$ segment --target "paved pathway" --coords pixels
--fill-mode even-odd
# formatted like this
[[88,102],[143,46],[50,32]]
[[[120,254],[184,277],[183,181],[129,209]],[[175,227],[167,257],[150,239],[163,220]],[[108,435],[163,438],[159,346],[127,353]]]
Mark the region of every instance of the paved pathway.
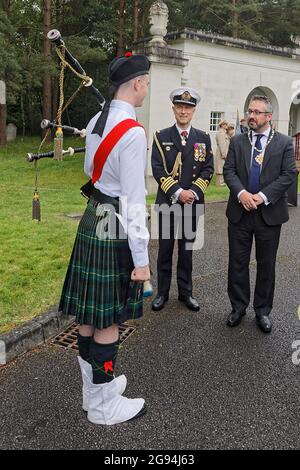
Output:
[[[150,311],[150,300],[146,301],[145,315],[138,328],[124,344],[119,355],[118,370],[126,373],[129,382],[127,397],[145,397],[149,411],[142,419],[110,427],[95,426],[88,422],[80,406],[80,379],[75,353],[48,345],[31,352],[0,370],[0,449],[169,449],[300,449],[299,423],[300,366],[292,363],[293,342],[300,339],[300,322],[297,316],[300,280],[300,208],[290,208],[290,222],[283,227],[277,267],[277,286],[273,313],[274,327],[272,335],[266,336],[256,327],[252,308],[239,327],[230,330],[225,324],[230,307],[226,292],[227,276],[227,235],[224,203],[207,204],[205,246],[203,250],[195,253],[194,272],[195,295],[201,304],[201,313],[191,313],[176,300],[176,290],[173,284],[171,299],[163,311],[155,313]],[[255,267],[255,261],[251,266],[251,278],[253,284]],[[153,261],[157,249],[153,246]]]

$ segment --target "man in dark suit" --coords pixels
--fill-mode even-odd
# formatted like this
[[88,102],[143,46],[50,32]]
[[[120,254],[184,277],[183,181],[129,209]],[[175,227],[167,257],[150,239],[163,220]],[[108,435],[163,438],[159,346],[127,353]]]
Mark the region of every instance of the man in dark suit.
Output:
[[280,237],[281,225],[288,220],[287,192],[292,182],[296,170],[293,144],[292,139],[272,129],[270,123],[272,116],[272,106],[267,97],[255,95],[250,101],[248,112],[248,123],[250,131],[232,138],[224,168],[224,178],[230,190],[230,194],[226,214],[229,220],[228,231],[229,247],[228,293],[232,306],[232,310],[227,321],[227,325],[232,327],[239,324],[249,304],[250,298],[249,265],[252,244],[254,235],[256,247],[257,273],[254,297],[254,308],[258,327],[265,333],[271,332],[272,324],[269,315],[272,309],[275,283],[275,272],[276,256]]
[[[168,299],[172,273],[172,258],[175,239],[178,238],[178,250],[177,279],[179,298],[188,308],[194,311],[199,311],[199,305],[192,293],[192,252],[191,245],[194,241],[199,217],[204,204],[204,194],[209,184],[213,174],[213,157],[210,138],[208,134],[191,126],[191,122],[197,105],[200,100],[199,94],[191,88],[184,87],[172,91],[170,96],[176,121],[175,125],[155,133],[152,154],[152,167],[153,175],[159,185],[157,194],[156,203],[159,207],[159,250],[157,263],[158,281],[158,293],[152,304],[152,310],[161,310]],[[183,233],[177,234],[184,227]],[[187,225],[189,234],[186,232]]]

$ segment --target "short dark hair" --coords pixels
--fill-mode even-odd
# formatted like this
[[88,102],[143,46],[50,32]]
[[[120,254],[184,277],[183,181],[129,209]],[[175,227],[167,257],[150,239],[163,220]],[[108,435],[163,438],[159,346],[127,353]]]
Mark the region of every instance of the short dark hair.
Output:
[[266,105],[266,112],[269,113],[273,113],[273,107],[271,102],[267,96],[263,95],[254,95],[250,98],[250,102],[255,101],[260,101],[265,103]]

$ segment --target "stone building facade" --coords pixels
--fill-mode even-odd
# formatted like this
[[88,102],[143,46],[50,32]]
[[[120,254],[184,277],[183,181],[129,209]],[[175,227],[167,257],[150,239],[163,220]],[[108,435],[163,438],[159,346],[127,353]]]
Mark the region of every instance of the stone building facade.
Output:
[[[150,74],[150,90],[144,106],[138,112],[139,119],[147,130],[149,143],[149,153],[151,149],[153,131],[173,124],[174,120],[169,94],[172,89],[185,85],[195,88],[202,96],[194,118],[194,126],[209,132],[214,147],[218,121],[223,118],[236,124],[238,112],[241,119],[247,109],[250,96],[257,93],[266,95],[270,98],[274,108],[273,123],[278,131],[294,136],[300,129],[300,49],[295,43],[295,49],[282,48],[266,45],[262,45],[243,40],[186,29],[165,35],[167,16],[166,10],[158,10],[164,2],[155,2],[156,9],[151,17],[152,24],[158,17],[161,27],[161,36],[157,27],[155,30],[155,36],[138,43],[135,50],[146,54],[152,63]],[[150,194],[157,189],[152,176],[150,158],[147,170],[147,186]]]

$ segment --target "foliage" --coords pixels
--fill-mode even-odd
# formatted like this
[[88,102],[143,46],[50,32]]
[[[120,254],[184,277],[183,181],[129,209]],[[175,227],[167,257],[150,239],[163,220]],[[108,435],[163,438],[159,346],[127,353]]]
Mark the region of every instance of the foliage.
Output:
[[[43,56],[43,0],[0,0],[0,48],[1,52],[0,77],[7,85],[8,121],[16,123],[19,129],[23,127],[27,134],[37,134],[42,116],[42,80],[45,72],[53,78],[53,119],[57,102],[57,94],[55,90],[58,74],[58,61],[53,49],[51,60],[46,61]],[[292,37],[296,37],[300,28],[300,0],[221,0],[165,0],[169,8],[169,31],[191,28],[212,33],[238,37],[252,41],[286,47],[294,47]],[[124,23],[122,27],[119,18],[121,0],[78,0],[52,0],[52,27],[60,30],[68,48],[92,77],[95,85],[106,97],[108,88],[107,77],[107,66],[112,57],[117,54],[117,43],[121,40],[123,49],[132,50],[134,7],[136,2],[125,0]],[[85,89],[68,110],[64,118],[66,123],[70,123],[79,127],[85,127],[88,120],[98,109],[97,104],[89,90]],[[138,38],[148,36],[148,13],[153,0],[138,0]],[[65,94],[68,98],[78,86],[78,81],[69,71],[66,75]]]

